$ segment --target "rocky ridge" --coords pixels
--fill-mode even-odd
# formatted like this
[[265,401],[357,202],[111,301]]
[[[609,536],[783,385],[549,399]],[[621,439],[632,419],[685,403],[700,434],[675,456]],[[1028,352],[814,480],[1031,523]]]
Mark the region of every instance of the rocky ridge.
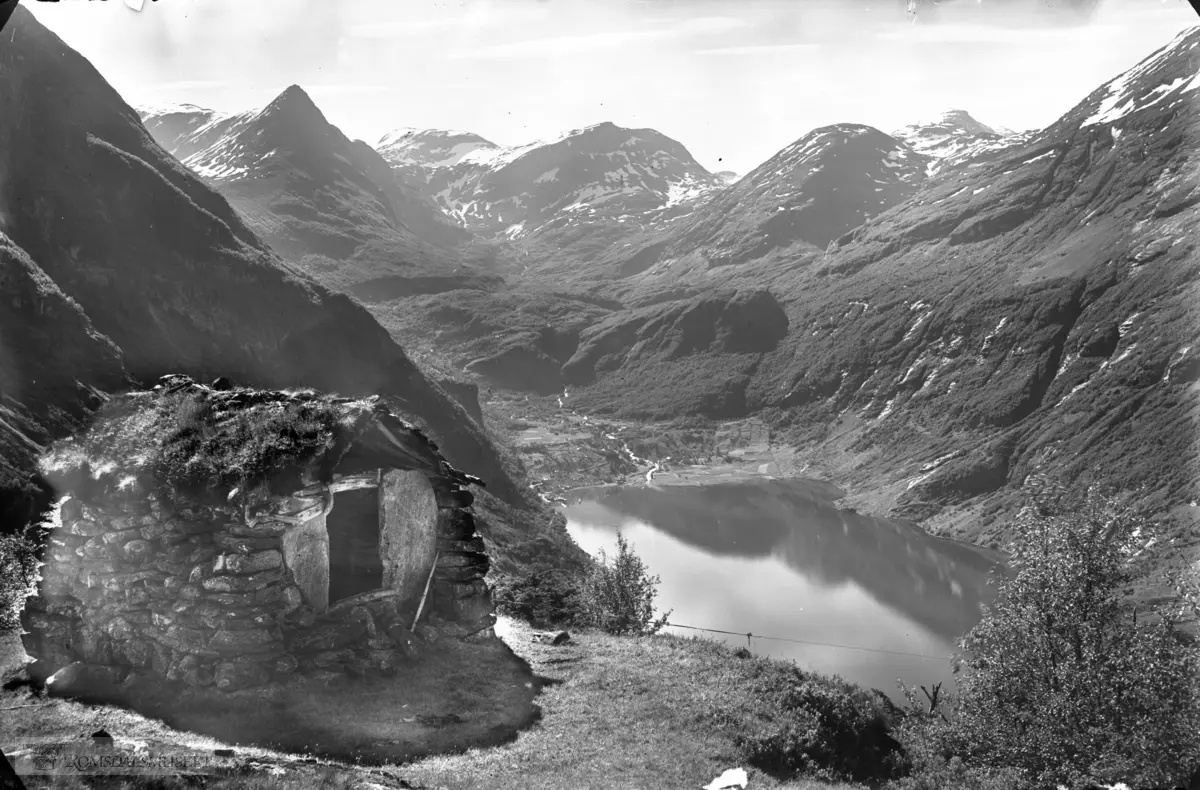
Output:
[[428,201],[399,182],[379,154],[363,142],[352,142],[331,124],[301,88],[293,84],[262,109],[234,114],[215,113],[201,108],[142,108],[143,123],[182,164],[227,197],[254,232],[268,241],[275,250],[329,286],[369,300],[464,287],[494,287],[499,279],[478,264],[481,250],[469,250],[475,239]]

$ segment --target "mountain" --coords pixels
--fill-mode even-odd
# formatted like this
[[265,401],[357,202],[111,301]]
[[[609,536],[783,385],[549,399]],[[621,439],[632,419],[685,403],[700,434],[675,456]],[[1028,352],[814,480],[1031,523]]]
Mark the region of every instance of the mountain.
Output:
[[261,110],[224,115],[196,107],[142,109],[143,122],[160,143],[179,158],[183,164],[228,198],[250,227],[279,252],[325,283],[369,301],[466,287],[491,288],[500,280],[484,267],[463,261],[458,247],[471,244],[473,237],[396,179],[387,164],[366,143],[352,142],[331,125],[301,87],[292,85]]
[[814,129],[729,186],[708,193],[686,212],[611,244],[583,269],[570,258],[548,258],[533,271],[535,276],[588,287],[623,300],[639,301],[642,285],[634,279],[642,275],[651,283],[661,278],[673,282],[678,271],[694,267],[705,269],[743,264],[787,251],[799,255],[819,253],[834,240],[914,195],[924,182],[930,158],[874,128],[855,124],[841,124]]
[[[869,487],[877,501],[950,534],[986,541],[994,538],[1020,484],[1035,471],[1060,475],[1069,481],[1114,483],[1152,511],[1173,514],[1176,533],[1158,536],[1161,550],[1198,552],[1193,531],[1200,469],[1194,440],[1200,377],[1200,255],[1195,228],[1200,227],[1200,82],[1196,58],[1200,28],[1194,28],[1091,94],[1052,125],[992,155],[925,180],[923,166],[895,185],[897,203],[818,250],[796,247],[737,266],[713,266],[713,252],[668,258],[630,278],[627,294],[679,293],[712,288],[766,289],[779,301],[788,318],[788,334],[768,351],[726,359],[709,353],[707,376],[690,378],[686,394],[676,392],[672,354],[646,355],[571,395],[577,406],[630,415],[648,411],[701,412],[711,403],[741,405],[723,416],[758,412],[777,422],[852,486]],[[705,226],[731,223],[727,196],[756,181],[752,173],[702,210],[715,212]],[[746,249],[739,236],[706,230],[698,239],[729,239],[717,251]]]
[[910,125],[892,133],[893,137],[904,141],[915,150],[940,159],[961,151],[978,141],[993,141],[1001,139],[1004,135],[994,128],[981,123],[964,110],[950,110],[943,113],[935,120]]
[[698,164],[682,144],[652,129],[626,129],[607,122],[565,133],[560,139],[505,149],[470,133],[429,131],[420,132],[402,131],[384,137],[377,148],[409,185],[422,190],[469,229],[478,233],[515,239],[533,235],[555,223],[584,223],[600,220],[629,220],[670,208],[721,186],[721,181]]
[[667,255],[699,250],[713,266],[740,263],[763,255],[768,251],[798,243],[823,248],[843,234],[913,195],[924,180],[927,157],[872,127],[853,124],[842,124],[816,129],[767,160],[673,229],[672,239],[667,244]]
[[[818,256],[831,241],[914,194],[923,182],[930,158],[873,128],[846,124],[816,129],[742,178],[707,174],[680,145],[651,130],[627,130],[604,124],[569,133],[557,142],[506,151],[473,134],[402,131],[386,138],[380,149],[410,184],[449,184],[440,196],[460,194],[446,205],[485,232],[502,232],[518,248],[524,271],[513,277],[515,289],[585,293],[613,312],[579,311],[566,332],[522,329],[499,315],[499,303],[489,297],[473,300],[476,327],[508,325],[514,332],[480,332],[467,341],[461,329],[445,324],[446,309],[435,308],[419,318],[383,319],[410,334],[430,339],[492,385],[542,392],[604,379],[611,388],[669,347],[675,376],[701,375],[695,404],[707,403],[720,414],[742,408],[735,381],[745,382],[746,365],[725,379],[709,380],[700,373],[720,368],[694,362],[710,350],[728,361],[770,349],[788,322],[772,293],[754,283],[715,292],[709,284],[677,289],[671,274],[692,265],[705,268],[744,263],[796,248]],[[523,300],[545,326],[565,326],[546,295],[539,301]],[[674,400],[654,397],[650,413],[669,417]],[[721,322],[720,339],[701,324],[712,319]],[[633,381],[633,392],[646,383]]]
[[218,142],[228,129],[253,113],[234,114],[220,113],[191,104],[145,106],[136,108],[146,127],[161,145],[181,160],[188,158]]
[[376,150],[396,169],[413,177],[418,183],[440,170],[458,165],[470,154],[478,153],[484,155],[502,150],[499,146],[473,133],[467,132],[432,129],[422,130],[402,128],[385,135],[376,146]]
[[[495,448],[458,403],[423,375],[402,349],[359,303],[324,287],[279,258],[252,231],[229,203],[154,141],[137,116],[91,65],[20,7],[6,26],[0,63],[0,229],[6,238],[0,262],[30,303],[18,310],[18,320],[1,323],[5,345],[19,349],[16,363],[5,363],[5,413],[78,409],[81,400],[72,382],[115,388],[125,374],[143,384],[175,371],[205,380],[220,376],[261,388],[309,387],[351,395],[380,394],[429,430],[453,464],[485,478],[491,492],[519,506],[526,501]],[[283,120],[298,110],[311,119],[303,97],[291,92],[272,109],[281,123],[261,130],[302,148],[324,132],[308,125],[286,130]],[[55,374],[49,381],[33,363]],[[374,195],[367,185],[357,185],[364,195]]]
[[953,167],[1011,146],[1027,142],[1031,133],[1017,133],[1010,130],[983,125],[964,110],[951,110],[942,114],[935,120],[906,126],[892,133],[893,137],[903,141],[916,151],[931,157],[928,171],[930,176],[948,166]]
[[[548,282],[563,291],[587,292],[632,309],[598,317],[586,311],[579,314],[597,323],[574,321],[571,333],[555,338],[553,353],[531,334],[486,336],[472,345],[480,356],[469,369],[496,385],[541,391],[604,381],[604,387],[615,388],[630,375],[631,392],[646,388],[637,373],[665,348],[688,349],[671,351],[672,377],[700,376],[695,402],[716,415],[744,409],[738,387],[747,383],[748,356],[770,350],[781,338],[788,321],[772,292],[756,283],[734,284],[728,292],[700,283],[681,288],[674,275],[691,267],[707,270],[794,251],[817,257],[830,242],[916,193],[925,179],[929,158],[872,127],[846,124],[815,129],[730,186],[714,186],[729,179],[712,176],[692,198],[667,208],[661,194],[616,195],[591,208],[562,212],[529,233],[513,233],[527,267],[515,280],[518,286],[537,288]],[[419,149],[442,161],[454,150],[460,167],[478,157],[499,157],[495,149],[455,150],[455,146]],[[631,396],[645,415],[669,416],[677,403],[671,398]],[[694,364],[711,350],[735,367],[728,376],[711,379],[702,374],[719,368],[710,363]],[[643,200],[642,208],[621,204],[631,214],[604,215],[608,201],[635,198]],[[720,336],[736,340],[718,342],[705,321],[720,321]],[[443,339],[455,337],[451,327],[444,327]],[[501,370],[523,372],[515,377],[501,375]]]

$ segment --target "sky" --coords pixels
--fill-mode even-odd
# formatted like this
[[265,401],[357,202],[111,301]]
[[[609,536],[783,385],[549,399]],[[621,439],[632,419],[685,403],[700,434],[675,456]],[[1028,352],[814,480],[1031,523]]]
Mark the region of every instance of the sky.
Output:
[[745,173],[814,128],[833,123],[864,123],[889,131],[953,108],[966,110],[982,122],[1016,130],[1045,127],[1103,83],[1200,21],[1186,0],[920,0],[913,15],[902,0],[156,0],[135,11],[123,2],[22,0],[38,19],[86,57],[132,105],[190,103],[226,112],[262,107],[290,84],[299,84],[346,135],[373,143],[397,127],[467,129],[501,145],[519,145],[604,121],[635,128],[650,127],[681,141],[707,169]]

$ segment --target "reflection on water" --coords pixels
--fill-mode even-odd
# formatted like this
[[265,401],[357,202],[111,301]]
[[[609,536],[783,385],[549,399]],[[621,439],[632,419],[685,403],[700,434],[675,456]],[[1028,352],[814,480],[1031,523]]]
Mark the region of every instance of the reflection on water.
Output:
[[[611,488],[576,491],[566,510],[569,532],[586,551],[611,550],[619,527],[652,571],[661,577],[658,608],[673,609],[672,623],[822,643],[818,645],[752,638],[753,652],[794,659],[802,666],[894,693],[897,677],[911,684],[949,680],[952,643],[976,623],[989,593],[987,581],[993,562],[968,546],[930,537],[908,525],[838,510],[831,505],[829,488],[820,483],[791,480],[766,480],[752,483],[652,488]],[[745,646],[746,637],[707,635]],[[855,650],[829,644],[893,652]]]

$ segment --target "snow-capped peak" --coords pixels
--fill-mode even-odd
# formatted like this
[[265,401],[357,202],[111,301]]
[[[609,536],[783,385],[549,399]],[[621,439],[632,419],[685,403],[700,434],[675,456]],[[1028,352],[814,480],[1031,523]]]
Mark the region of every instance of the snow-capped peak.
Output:
[[437,129],[417,129],[409,127],[401,127],[383,136],[375,148],[393,167],[415,167],[433,169],[452,167],[456,166],[473,153],[500,150],[498,146],[476,134],[464,131]]
[[1020,140],[1023,136],[1002,127],[994,127],[982,123],[962,109],[951,109],[940,114],[936,119],[912,124],[893,132],[892,136],[907,143],[913,150],[933,158],[926,171],[931,175],[948,166],[959,164],[980,155],[1006,147]]
[[376,149],[382,149],[411,138],[421,131],[414,127],[398,127],[382,136],[376,145]]
[[500,147],[474,133],[402,129],[384,136],[377,149],[409,185],[430,194],[440,206],[474,231],[518,237],[560,222],[588,219],[620,221],[650,214],[683,211],[708,192],[723,186],[723,182],[699,165],[683,145],[654,130],[625,128],[606,121],[562,132],[553,139],[512,147]]
[[156,117],[179,114],[197,115],[206,114],[210,115],[215,114],[215,110],[188,103],[151,103],[137,106],[135,109],[141,118]]
[[951,109],[940,114],[936,122],[928,125],[955,129],[980,136],[994,135],[998,136],[1002,134],[996,128],[980,122],[967,111],[959,109]]

